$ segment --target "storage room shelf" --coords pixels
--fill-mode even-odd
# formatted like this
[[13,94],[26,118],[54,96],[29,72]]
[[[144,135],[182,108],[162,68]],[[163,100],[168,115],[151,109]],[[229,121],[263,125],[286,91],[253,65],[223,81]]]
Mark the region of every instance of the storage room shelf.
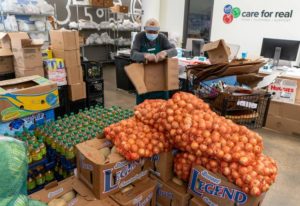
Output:
[[45,17],[52,16],[55,14],[45,14],[37,13],[39,14],[33,13],[25,13],[11,12],[1,12],[2,15],[12,15],[27,16],[43,16]]

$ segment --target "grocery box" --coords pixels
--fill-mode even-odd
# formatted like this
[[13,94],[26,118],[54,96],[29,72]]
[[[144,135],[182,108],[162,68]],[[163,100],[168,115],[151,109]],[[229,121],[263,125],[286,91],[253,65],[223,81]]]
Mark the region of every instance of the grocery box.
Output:
[[25,77],[2,81],[0,81],[0,121],[5,122],[24,117],[44,111],[49,110],[55,108],[59,106],[59,102],[57,84],[51,81],[40,76],[31,76],[29,77]]
[[67,68],[81,65],[80,55],[80,51],[79,49],[67,51],[55,49],[53,49],[53,52],[54,58],[60,58],[64,60],[65,66]]
[[200,166],[194,166],[191,172],[188,189],[190,194],[191,194],[196,198],[203,201],[209,205],[220,205],[233,206],[237,205],[250,206],[257,206],[261,205],[265,195],[265,193],[258,197],[251,196],[245,193],[237,186],[230,182],[222,175],[213,173],[204,168]]
[[11,50],[3,48],[4,49],[0,49],[0,74],[5,74],[14,72],[13,58],[13,54]]
[[160,181],[159,179],[152,176],[158,183],[157,190],[157,201],[158,205],[163,206],[186,206],[188,205],[191,198],[191,196],[187,191],[187,186],[186,184],[180,185],[177,184],[172,181],[164,182]]
[[5,134],[9,134],[7,135],[14,136],[15,134],[15,132],[22,132],[24,128],[28,129],[29,130],[33,130],[35,129],[37,125],[42,125],[48,122],[56,120],[55,119],[55,117],[54,110],[52,109],[50,110],[35,114],[25,117],[16,119],[8,122],[0,123],[0,134],[4,135]]
[[143,180],[132,184],[127,187],[119,192],[110,196],[110,197],[114,200],[121,206],[156,206],[156,190],[157,182],[149,178],[147,178]]
[[105,8],[109,8],[114,6],[113,1],[114,0],[104,0],[103,3],[103,7]]
[[165,153],[157,154],[150,158],[145,160],[145,164],[144,169],[150,170],[148,171],[153,174],[162,180],[166,182],[172,179],[173,175],[173,153],[171,152],[163,152]]
[[15,75],[17,78],[24,77],[32,76],[37,75],[43,77],[44,77],[44,70],[42,66],[40,66],[36,67],[27,69],[16,67],[15,68]]
[[43,60],[45,60],[52,59],[53,58],[53,54],[51,49],[45,49],[47,50],[42,50],[42,56]]
[[269,108],[269,110],[266,124],[266,128],[282,133],[292,135],[300,136],[300,115],[299,117],[300,109],[300,105],[284,103],[280,102],[271,101]]
[[44,189],[37,192],[31,195],[30,196],[31,199],[38,200],[45,203],[48,203],[53,200],[61,198],[68,193],[74,193],[68,197],[66,198],[70,200],[66,203],[70,206],[120,206],[110,198],[107,198],[103,200],[100,200],[96,199],[92,192],[79,180],[75,177],[71,177],[67,179],[60,182],[55,182],[51,183],[48,185],[46,185]]
[[142,94],[150,92],[161,91],[177,90],[179,87],[179,79],[178,60],[170,58],[162,62],[156,63],[141,64],[137,63],[131,64],[125,67],[125,71],[135,87],[138,93],[138,94]]
[[269,85],[268,90],[272,95],[272,101],[284,102],[287,103],[294,104],[296,99],[297,91],[297,86],[298,88],[297,82],[296,80],[286,79],[277,78],[273,83]]
[[27,33],[23,32],[13,32],[9,33],[0,33],[0,36],[1,42],[4,46],[4,48],[11,48],[14,56],[14,66],[19,68],[28,69],[40,66],[42,66],[42,60],[41,47],[44,43],[43,40],[39,39],[34,39],[36,40],[30,39],[30,38]]
[[189,206],[206,206],[208,205],[201,200],[194,198],[190,200],[190,202]]
[[85,82],[80,82],[82,83],[73,84],[69,85],[69,89],[68,92],[69,96],[69,100],[74,101],[81,100],[86,98],[86,86]]
[[66,76],[66,72],[63,59],[57,58],[53,58],[55,59],[50,59],[44,60],[44,66],[46,73],[46,77],[50,80],[56,82],[58,86],[68,85],[67,84]]
[[105,163],[100,154],[99,150],[105,147],[112,147],[112,143],[105,139],[93,139],[80,144],[76,145],[77,153],[77,171],[79,179],[85,183],[93,192],[97,198],[102,199],[107,197],[119,191],[123,188],[133,183],[138,180],[145,178],[149,173],[146,171],[141,171],[144,164],[144,160],[132,161],[127,161],[124,159],[122,160],[118,159],[117,162],[111,162]]
[[[51,30],[50,33],[50,37],[51,41],[52,49],[59,50],[76,50],[80,48],[79,41],[79,33],[78,31],[64,30]],[[54,50],[53,52],[54,56],[55,55]],[[61,58],[60,56],[59,58]]]
[[128,13],[129,9],[128,6],[114,5],[114,6],[110,8],[113,13]]
[[215,41],[204,45],[203,50],[203,52],[207,52],[209,57],[209,61],[213,64],[224,63],[229,62],[229,58],[230,54],[231,54],[230,49],[226,44],[224,40],[220,39],[222,40]]
[[79,66],[74,66],[66,68],[67,78],[68,83],[69,85],[74,84],[81,83],[83,80],[83,73],[82,68],[79,64]]

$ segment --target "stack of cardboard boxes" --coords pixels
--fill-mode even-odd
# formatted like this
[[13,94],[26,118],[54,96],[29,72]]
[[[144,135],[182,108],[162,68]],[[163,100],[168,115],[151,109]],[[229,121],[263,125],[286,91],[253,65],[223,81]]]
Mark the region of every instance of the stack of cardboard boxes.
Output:
[[83,75],[81,65],[80,54],[79,35],[78,31],[62,30],[51,30],[50,35],[53,53],[54,58],[60,58],[64,60],[65,67],[67,75],[67,80],[69,87],[69,100],[74,101],[81,100],[86,98],[86,86],[83,80]]
[[[41,47],[43,44],[43,40],[31,40],[27,33],[23,32],[14,32],[12,33],[0,33],[0,37],[2,50],[1,60],[2,58],[2,66],[0,72],[4,72],[6,73],[10,72],[14,69],[16,77],[22,77],[35,75],[44,76],[43,64],[42,60]],[[13,54],[13,66],[11,63],[11,57]]]

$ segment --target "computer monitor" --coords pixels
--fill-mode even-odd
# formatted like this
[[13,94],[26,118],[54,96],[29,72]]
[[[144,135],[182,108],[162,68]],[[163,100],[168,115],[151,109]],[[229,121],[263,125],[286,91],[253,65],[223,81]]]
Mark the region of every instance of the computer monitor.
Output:
[[296,61],[297,59],[300,41],[291,40],[275,39],[268,38],[264,38],[263,40],[261,52],[261,56],[265,57],[266,58],[274,58],[275,61],[280,59],[281,60],[292,61]]
[[206,42],[202,39],[197,39],[199,40],[193,40],[192,43],[192,54],[194,57],[197,56],[202,56],[203,54],[202,50],[205,43]]

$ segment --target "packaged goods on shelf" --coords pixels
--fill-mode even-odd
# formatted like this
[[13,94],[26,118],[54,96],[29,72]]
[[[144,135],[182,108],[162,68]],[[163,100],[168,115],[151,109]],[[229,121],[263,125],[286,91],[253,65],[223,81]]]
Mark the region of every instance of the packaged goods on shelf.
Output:
[[55,58],[57,59],[50,59],[44,60],[44,68],[46,71],[47,78],[52,81],[57,83],[58,87],[59,86],[67,85],[66,74],[65,66],[64,63],[63,59]]
[[44,49],[46,50],[42,50],[42,54],[43,60],[52,59],[53,57],[53,53],[51,49]]
[[24,77],[10,80],[1,81],[0,84],[1,91],[0,92],[0,110],[1,114],[0,119],[1,122],[5,122],[24,117],[44,111],[48,110],[53,109],[59,106],[58,92],[57,88],[57,84],[51,81],[39,76],[32,76],[28,77]]

